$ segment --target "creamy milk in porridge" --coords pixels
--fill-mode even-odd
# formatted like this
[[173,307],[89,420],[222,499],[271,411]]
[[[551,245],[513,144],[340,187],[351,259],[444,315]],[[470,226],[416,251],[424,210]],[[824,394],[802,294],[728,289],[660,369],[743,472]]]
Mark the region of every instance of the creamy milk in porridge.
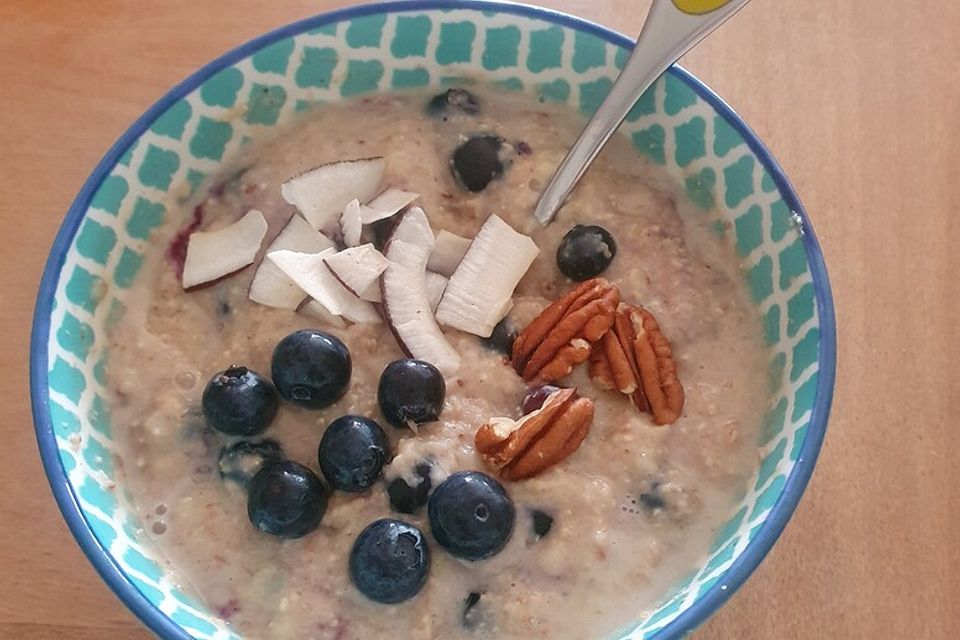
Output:
[[[710,230],[715,218],[689,207],[656,168],[635,155],[626,139],[614,139],[552,225],[540,228],[530,215],[543,186],[583,124],[576,114],[526,96],[471,86],[481,105],[475,114],[454,110],[442,117],[426,113],[427,93],[381,95],[316,109],[277,136],[245,146],[199,200],[169,206],[175,214],[156,236],[139,282],[110,338],[109,382],[123,471],[147,530],[178,577],[245,637],[278,639],[459,638],[597,638],[609,636],[656,604],[707,552],[712,536],[755,472],[759,419],[766,395],[760,325],[746,299],[733,252]],[[507,547],[488,559],[471,562],[450,556],[431,536],[426,507],[413,514],[392,513],[385,486],[394,478],[411,479],[426,460],[434,487],[451,472],[474,469],[498,477],[475,450],[474,433],[493,416],[519,418],[527,385],[496,347],[468,333],[445,331],[463,364],[447,381],[441,418],[414,431],[389,427],[378,407],[377,384],[385,365],[404,356],[385,323],[332,326],[302,313],[258,305],[247,298],[255,267],[186,293],[177,272],[177,237],[192,220],[200,231],[226,227],[252,208],[262,212],[269,226],[264,248],[296,211],[281,196],[280,185],[292,176],[323,163],[375,156],[385,157],[385,184],[416,192],[432,227],[472,239],[492,212],[533,240],[541,251],[515,290],[507,325],[522,330],[543,308],[576,286],[559,272],[555,256],[562,237],[576,224],[601,225],[614,236],[619,250],[602,276],[619,288],[621,301],[644,305],[655,317],[670,342],[686,397],[681,418],[669,426],[657,426],[624,395],[596,387],[585,363],[556,384],[574,388],[595,403],[595,418],[579,450],[531,479],[501,482],[515,505],[516,520]],[[318,471],[317,446],[329,422],[347,413],[367,416],[382,424],[394,454],[380,479],[365,493],[332,492],[320,527],[299,539],[284,539],[259,532],[248,519],[246,491],[232,474],[223,478],[218,461],[222,448],[237,441],[208,427],[199,406],[207,379],[234,364],[270,376],[272,350],[284,336],[310,326],[339,336],[352,353],[353,373],[347,393],[332,406],[315,412],[284,403],[263,438],[277,442],[288,457]],[[352,583],[347,564],[356,536],[373,521],[392,516],[423,530],[432,560],[428,578],[417,596],[396,604],[378,604],[365,597]],[[468,192],[451,175],[450,158],[463,137],[481,133],[503,136],[507,168],[482,191]]]

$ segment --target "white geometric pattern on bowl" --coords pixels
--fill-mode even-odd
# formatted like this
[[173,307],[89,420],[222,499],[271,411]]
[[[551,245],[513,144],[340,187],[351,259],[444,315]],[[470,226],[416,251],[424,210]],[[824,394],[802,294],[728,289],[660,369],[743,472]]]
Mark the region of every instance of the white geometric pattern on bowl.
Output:
[[[186,82],[164,100],[155,115],[137,124],[105,161],[78,198],[54,249],[39,296],[33,346],[34,411],[45,465],[64,514],[87,553],[121,597],[157,632],[177,638],[176,625],[196,638],[235,638],[234,633],[197,601],[176,589],[152,551],[130,506],[130,497],[113,484],[113,445],[103,375],[106,359],[102,329],[121,316],[126,291],[133,285],[151,232],[241,145],[303,109],[366,92],[413,86],[443,86],[466,74],[480,74],[509,88],[534,90],[542,99],[566,101],[588,114],[599,102],[627,56],[622,37],[558,14],[513,5],[435,3],[372,5],[307,21],[247,45]],[[675,68],[639,102],[623,127],[637,149],[677,178],[744,259],[745,277],[762,316],[771,353],[769,410],[759,444],[763,462],[753,486],[716,539],[709,558],[645,619],[623,632],[623,638],[668,637],[694,627],[746,577],[776,538],[804,487],[823,435],[833,379],[833,321],[829,290],[816,245],[791,188],[764,150],[724,105],[684,72]],[[123,577],[168,618],[147,610],[138,594],[124,593]],[[98,544],[109,552],[109,561],[96,557]],[[77,505],[95,541],[76,517]],[[776,522],[766,523],[776,505]]]

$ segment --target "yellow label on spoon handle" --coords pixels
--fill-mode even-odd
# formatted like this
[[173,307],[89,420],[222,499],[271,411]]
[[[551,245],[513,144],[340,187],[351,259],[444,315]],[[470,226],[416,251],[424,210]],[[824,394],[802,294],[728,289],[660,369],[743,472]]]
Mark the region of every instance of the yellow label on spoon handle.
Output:
[[709,13],[722,7],[732,0],[673,0],[674,5],[681,11],[688,14],[701,15]]

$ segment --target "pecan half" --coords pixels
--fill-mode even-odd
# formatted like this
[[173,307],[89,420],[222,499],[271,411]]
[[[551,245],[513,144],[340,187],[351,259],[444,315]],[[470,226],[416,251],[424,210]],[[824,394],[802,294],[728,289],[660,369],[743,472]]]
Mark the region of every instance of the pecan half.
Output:
[[677,370],[670,345],[652,314],[640,306],[623,305],[617,311],[612,330],[601,341],[602,349],[597,349],[591,357],[590,377],[600,388],[615,389],[630,396],[635,406],[641,411],[652,413],[655,424],[661,425],[672,424],[680,417],[684,401],[684,392],[677,375]]
[[475,445],[486,463],[499,471],[500,475],[507,480],[518,480],[534,476],[568,457],[578,449],[589,431],[594,413],[594,406],[592,400],[577,397],[574,389],[561,389],[549,395],[541,408],[517,420],[506,418],[494,418],[479,428],[475,435]]
[[617,390],[613,377],[610,364],[603,349],[594,349],[589,359],[588,370],[589,376],[595,385],[603,390],[609,391]]
[[515,341],[512,352],[512,362],[517,372],[527,381],[544,382],[555,381],[569,374],[576,365],[589,359],[593,344],[602,338],[612,325],[619,298],[619,291],[604,278],[595,278],[582,283],[567,294],[550,305],[522,331]]
[[641,380],[641,384],[651,408],[655,424],[671,424],[680,417],[684,402],[684,391],[677,375],[677,369],[670,344],[653,315],[641,307],[637,307],[631,314],[631,321],[637,336],[634,345]]

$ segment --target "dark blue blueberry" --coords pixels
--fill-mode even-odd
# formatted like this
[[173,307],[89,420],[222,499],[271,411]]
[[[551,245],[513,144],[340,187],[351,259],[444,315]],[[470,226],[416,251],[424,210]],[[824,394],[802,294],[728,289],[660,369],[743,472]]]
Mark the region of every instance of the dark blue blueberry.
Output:
[[345,415],[331,422],[324,433],[318,448],[318,459],[320,468],[324,476],[333,488],[351,492],[362,492],[371,487],[380,475],[383,467],[390,457],[390,447],[389,442],[381,426],[372,419],[355,415]]
[[318,477],[307,466],[288,460],[270,462],[263,466],[251,480],[248,489],[248,516],[253,525],[262,532],[285,538],[299,538],[313,531],[319,526],[327,506],[327,491]]
[[452,115],[459,113],[470,115],[476,115],[480,109],[480,104],[477,97],[465,89],[454,87],[432,98],[427,105],[428,114],[435,117],[440,117],[445,120]]
[[378,399],[380,407],[387,421],[396,428],[404,428],[408,426],[408,421],[421,424],[438,420],[443,408],[446,389],[444,378],[437,368],[430,363],[414,359],[402,359],[389,363],[380,376],[378,388]]
[[454,556],[468,560],[479,560],[493,556],[504,548],[512,534],[515,518],[515,509],[512,501],[501,484],[486,474],[475,471],[466,471],[451,475],[435,489],[429,500],[428,513],[432,533],[437,542]]
[[208,424],[222,433],[233,436],[250,436],[264,432],[275,417],[278,407],[277,393],[273,386],[266,378],[242,366],[234,366],[216,374],[208,382],[202,396],[202,410]]
[[451,161],[451,169],[455,178],[467,190],[473,192],[480,192],[493,180],[501,176],[505,169],[503,154],[504,146],[504,140],[498,136],[490,135],[479,135],[467,139],[455,149]]
[[395,478],[388,484],[387,491],[391,508],[395,511],[407,514],[414,514],[427,503],[432,484],[431,475],[431,464],[427,462],[420,462],[414,469],[414,478],[413,485],[409,484],[404,478],[400,477]]
[[350,353],[344,343],[335,336],[318,330],[304,329],[290,334],[278,343],[274,351],[272,361],[272,378],[281,396],[290,402],[309,409],[322,409],[334,403],[344,395],[349,385],[352,369]]
[[639,499],[640,503],[649,511],[654,511],[665,507],[666,503],[660,490],[660,482],[652,482],[650,489],[640,494]]
[[557,250],[556,259],[560,271],[565,275],[575,281],[583,281],[598,275],[607,269],[617,253],[617,245],[612,235],[604,228],[594,225],[576,225],[564,236]]
[[243,487],[247,486],[254,475],[267,463],[283,460],[285,456],[281,445],[274,440],[266,439],[258,441],[242,440],[221,448],[218,464],[221,477],[225,480],[232,481]]
[[374,522],[365,528],[355,540],[349,559],[349,568],[351,579],[360,592],[372,600],[386,604],[398,603],[413,597],[421,590],[428,576],[430,565],[430,553],[422,532],[414,526],[400,520],[382,519]]
[[490,336],[486,338],[481,338],[481,343],[486,348],[508,357],[511,356],[514,342],[517,336],[516,328],[512,324],[507,318],[503,318],[494,328]]

